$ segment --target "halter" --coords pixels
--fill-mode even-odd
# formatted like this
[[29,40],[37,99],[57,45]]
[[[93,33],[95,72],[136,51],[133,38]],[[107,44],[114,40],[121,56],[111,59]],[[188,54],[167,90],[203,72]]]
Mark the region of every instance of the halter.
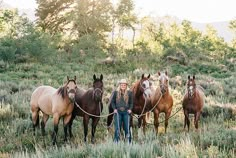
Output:
[[[193,85],[187,87],[188,95],[188,96],[190,99],[193,98],[193,97],[195,93],[195,91],[194,91],[196,88],[196,84],[195,86]],[[192,91],[193,93],[191,97],[190,93],[190,87],[192,86],[193,87]]]
[[162,85],[163,86],[165,90],[165,92],[163,94],[161,90],[162,95],[163,95],[167,92],[168,88],[168,86],[162,83],[160,85],[160,90]]
[[95,88],[93,91],[93,98],[94,100],[96,91],[100,91],[103,95],[103,90],[99,88]]
[[68,92],[68,94],[71,93],[76,93],[76,90],[74,89],[70,89]]
[[[150,87],[150,86],[146,88],[143,87],[141,82],[140,81],[140,86],[144,91],[151,88]],[[148,79],[147,81],[149,81]],[[145,79],[145,81],[146,81],[146,80]]]

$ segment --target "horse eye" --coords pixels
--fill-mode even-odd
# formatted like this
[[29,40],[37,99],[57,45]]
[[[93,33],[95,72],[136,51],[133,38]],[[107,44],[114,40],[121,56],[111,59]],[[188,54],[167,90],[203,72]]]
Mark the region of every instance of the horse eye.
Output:
[[67,90],[69,90],[69,87],[67,87]]
[[76,89],[79,87],[75,86],[75,90]]
[[144,84],[141,85],[145,88],[147,86]]

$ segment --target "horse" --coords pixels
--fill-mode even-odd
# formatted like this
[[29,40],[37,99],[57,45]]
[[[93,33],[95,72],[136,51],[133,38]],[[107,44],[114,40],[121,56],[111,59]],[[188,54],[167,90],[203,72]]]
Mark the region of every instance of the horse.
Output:
[[[149,80],[150,76],[150,73],[146,78],[142,73],[141,79],[135,82],[130,89],[132,91],[133,97],[133,105],[132,114],[136,114],[139,115],[138,118],[138,128],[143,127],[143,131],[145,135],[146,119],[145,114],[149,111],[150,107],[151,86],[151,84]],[[110,127],[113,119],[113,115],[109,115],[107,118],[107,127]],[[111,104],[107,107],[109,108],[109,112],[110,114],[114,111],[111,105]],[[130,127],[133,127],[133,117],[131,117],[130,120]],[[143,120],[143,125],[142,123]]]
[[35,134],[35,127],[39,125],[39,112],[40,110],[43,114],[43,118],[41,122],[41,125],[42,135],[45,135],[45,125],[49,117],[49,115],[53,115],[54,131],[52,135],[53,146],[56,142],[56,138],[58,130],[58,126],[60,118],[63,117],[64,130],[65,138],[64,136],[64,141],[68,140],[67,139],[67,130],[68,124],[71,118],[73,109],[74,107],[74,102],[76,91],[77,91],[76,76],[72,79],[69,79],[68,75],[67,77],[67,81],[65,85],[57,89],[56,89],[50,86],[40,86],[33,91],[31,98],[30,103],[32,114],[32,118],[34,134]]
[[204,94],[201,87],[200,86],[196,86],[195,80],[195,76],[194,74],[192,78],[191,79],[189,75],[188,77],[187,86],[187,91],[184,96],[182,105],[184,113],[185,118],[184,123],[184,130],[186,126],[187,123],[188,129],[189,132],[190,121],[189,118],[189,114],[194,114],[194,124],[196,129],[198,129],[198,122],[200,118],[200,115],[202,111],[204,104]]
[[103,95],[103,76],[101,73],[100,78],[96,78],[96,76],[94,73],[93,77],[94,81],[93,82],[93,87],[88,89],[87,91],[80,89],[78,90],[75,96],[75,105],[74,109],[72,113],[72,117],[69,124],[69,133],[70,137],[73,137],[72,131],[72,127],[73,121],[77,115],[81,117],[83,117],[84,135],[84,140],[85,142],[87,141],[88,125],[90,117],[92,120],[92,127],[91,134],[92,132],[91,142],[94,143],[95,143],[95,135],[96,127],[98,123],[100,118],[95,116],[100,116],[101,113],[103,109],[102,99]]
[[159,79],[159,85],[156,89],[155,93],[154,94],[151,98],[151,103],[153,108],[154,118],[154,123],[156,134],[158,133],[159,121],[158,121],[160,112],[161,113],[165,113],[165,133],[167,132],[168,122],[172,109],[173,103],[173,99],[169,92],[169,78],[167,72],[166,70],[165,73],[162,73],[158,72],[158,77],[159,75],[158,81]]

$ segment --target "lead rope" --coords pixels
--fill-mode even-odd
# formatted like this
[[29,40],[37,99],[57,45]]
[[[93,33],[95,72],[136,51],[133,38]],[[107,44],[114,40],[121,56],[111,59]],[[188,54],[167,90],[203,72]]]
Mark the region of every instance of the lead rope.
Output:
[[[134,117],[138,119],[142,116],[146,115],[146,113],[153,111],[159,103],[163,95],[162,94],[161,92],[161,97],[160,95],[159,99],[155,105],[152,109],[142,114],[141,112],[141,114],[137,116],[136,116],[133,114]],[[144,106],[142,113],[144,111],[144,109],[146,105]],[[145,104],[146,104],[146,96],[145,98]]]
[[107,117],[114,114],[114,112],[110,113],[111,114],[101,115],[96,115],[86,112],[84,109],[83,110],[77,102],[75,102],[76,105],[81,111],[90,116],[102,118],[103,117]]

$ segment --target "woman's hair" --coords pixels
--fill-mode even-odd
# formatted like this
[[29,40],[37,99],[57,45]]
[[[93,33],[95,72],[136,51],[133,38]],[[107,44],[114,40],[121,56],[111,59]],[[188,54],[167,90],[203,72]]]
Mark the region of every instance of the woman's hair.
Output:
[[[120,84],[117,89],[116,102],[118,103],[120,100],[122,92],[120,86]],[[125,88],[124,96],[124,100],[126,103],[127,105],[128,103],[128,98],[129,100],[128,91],[128,85],[126,89]]]

